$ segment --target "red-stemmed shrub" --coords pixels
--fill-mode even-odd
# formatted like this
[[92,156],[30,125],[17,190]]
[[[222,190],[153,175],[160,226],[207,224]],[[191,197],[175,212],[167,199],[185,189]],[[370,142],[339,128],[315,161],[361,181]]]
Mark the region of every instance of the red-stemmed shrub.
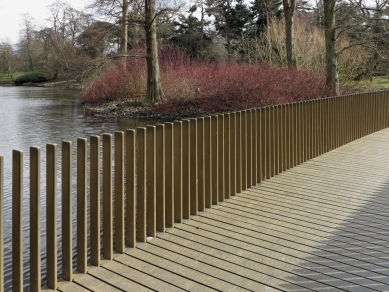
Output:
[[[302,70],[290,70],[274,68],[262,63],[251,64],[241,63],[214,63],[207,61],[200,61],[192,62],[183,52],[167,46],[160,50],[160,64],[161,78],[166,99],[166,103],[153,105],[150,108],[160,116],[167,114],[172,117],[194,116],[209,113],[218,113],[289,102],[319,98],[327,95],[324,74],[320,74]],[[119,64],[113,69],[107,71],[94,79],[84,93],[84,101],[91,103],[128,99],[139,93],[144,93],[146,89],[146,59],[129,58],[125,68]]]

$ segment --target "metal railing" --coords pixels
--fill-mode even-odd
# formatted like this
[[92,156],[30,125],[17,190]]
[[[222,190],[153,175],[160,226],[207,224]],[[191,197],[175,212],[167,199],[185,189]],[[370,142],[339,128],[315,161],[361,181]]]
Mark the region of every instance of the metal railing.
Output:
[[[89,142],[85,139],[77,139],[76,190],[72,189],[73,166],[72,161],[72,142],[62,142],[61,177],[62,216],[61,220],[62,274],[58,276],[57,223],[57,145],[48,144],[46,150],[46,254],[47,286],[53,289],[57,287],[59,276],[68,281],[72,281],[74,268],[72,263],[73,251],[72,194],[77,194],[77,228],[76,271],[87,273],[88,263],[99,267],[102,254],[105,259],[112,259],[114,251],[121,253],[128,247],[135,247],[138,242],[146,242],[147,237],[155,237],[157,232],[164,232],[166,227],[171,227],[209,208],[288,169],[361,137],[388,127],[389,92],[383,91],[291,103],[167,123],[114,133],[114,149],[112,135],[91,136]],[[13,291],[23,291],[23,152],[14,150],[12,161],[12,281]],[[40,148],[30,147],[30,154],[30,285],[31,291],[40,291],[41,285],[40,166]],[[4,290],[4,271],[3,244],[4,224],[2,211],[0,218],[0,291]],[[4,158],[0,155],[0,210],[4,210]],[[87,228],[88,209],[90,224],[89,232]],[[102,229],[102,247],[99,241]],[[88,235],[90,252],[88,257]]]

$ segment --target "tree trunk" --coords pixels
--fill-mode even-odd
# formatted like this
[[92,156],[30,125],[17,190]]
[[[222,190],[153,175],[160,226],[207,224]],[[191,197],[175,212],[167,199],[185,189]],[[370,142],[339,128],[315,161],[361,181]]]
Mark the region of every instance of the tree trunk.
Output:
[[128,33],[128,4],[129,6],[128,0],[123,0],[122,14],[121,25],[121,35],[120,50],[120,54],[123,55],[122,59],[124,67],[126,64],[127,59],[124,55],[127,53]]
[[147,62],[147,87],[146,96],[144,100],[144,104],[155,103],[159,103],[165,101],[161,83],[160,78],[159,66],[158,59],[158,52],[156,30],[156,26],[155,19],[156,15],[155,0],[145,0],[145,12],[146,40]]
[[325,31],[325,36],[326,58],[326,86],[331,90],[331,94],[335,96],[339,95],[339,83],[337,63],[336,49],[335,30],[335,12],[336,0],[324,0],[324,9]]
[[286,43],[286,50],[287,56],[288,68],[296,68],[296,62],[294,50],[294,15],[296,8],[296,1],[294,0],[283,0],[284,11],[285,19]]

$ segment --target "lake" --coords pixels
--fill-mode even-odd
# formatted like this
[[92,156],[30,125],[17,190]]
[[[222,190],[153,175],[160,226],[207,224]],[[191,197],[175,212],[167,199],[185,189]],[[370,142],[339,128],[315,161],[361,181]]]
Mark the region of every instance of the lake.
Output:
[[[29,240],[29,151],[30,146],[41,147],[41,160],[45,161],[45,148],[47,143],[54,143],[58,145],[58,161],[60,165],[61,149],[61,142],[64,140],[73,142],[73,154],[76,154],[75,148],[77,137],[88,138],[92,135],[100,135],[104,133],[112,133],[117,130],[121,131],[151,124],[155,124],[155,121],[134,120],[119,120],[86,116],[77,95],[77,91],[69,90],[60,90],[52,88],[30,87],[0,87],[0,155],[4,156],[5,171],[4,186],[4,206],[3,214],[5,221],[5,272],[6,292],[11,288],[11,215],[11,192],[12,150],[22,150],[24,158],[24,194],[23,198],[24,212],[24,231],[25,237],[24,241],[25,249],[24,259],[25,281],[25,287],[29,282],[29,256],[28,252]],[[45,169],[43,163],[41,169],[42,182],[41,193],[41,205],[42,251],[45,247],[45,218]],[[61,202],[60,193],[60,182],[58,178],[58,195],[57,202]],[[58,205],[58,221],[61,216],[61,209]],[[42,265],[45,266],[45,255],[42,253]],[[43,284],[46,270],[42,268]],[[73,210],[75,210],[75,198],[73,198]],[[77,230],[74,226],[74,239]],[[59,243],[59,261],[61,251]],[[58,241],[62,240],[59,235]],[[60,221],[58,225],[60,231]]]

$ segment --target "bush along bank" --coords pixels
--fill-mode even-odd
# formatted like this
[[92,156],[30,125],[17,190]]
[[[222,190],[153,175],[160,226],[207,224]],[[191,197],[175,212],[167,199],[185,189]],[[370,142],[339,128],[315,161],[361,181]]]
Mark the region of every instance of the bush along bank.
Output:
[[303,70],[291,70],[276,68],[260,63],[255,64],[237,63],[214,63],[206,61],[192,62],[183,54],[175,50],[161,52],[160,66],[162,82],[166,103],[143,106],[139,96],[146,91],[146,60],[130,58],[126,67],[118,65],[96,77],[83,92],[83,100],[86,104],[87,110],[101,116],[108,116],[138,118],[151,118],[176,119],[202,116],[210,114],[222,113],[264,106],[324,97],[328,95],[324,74],[315,73]]

